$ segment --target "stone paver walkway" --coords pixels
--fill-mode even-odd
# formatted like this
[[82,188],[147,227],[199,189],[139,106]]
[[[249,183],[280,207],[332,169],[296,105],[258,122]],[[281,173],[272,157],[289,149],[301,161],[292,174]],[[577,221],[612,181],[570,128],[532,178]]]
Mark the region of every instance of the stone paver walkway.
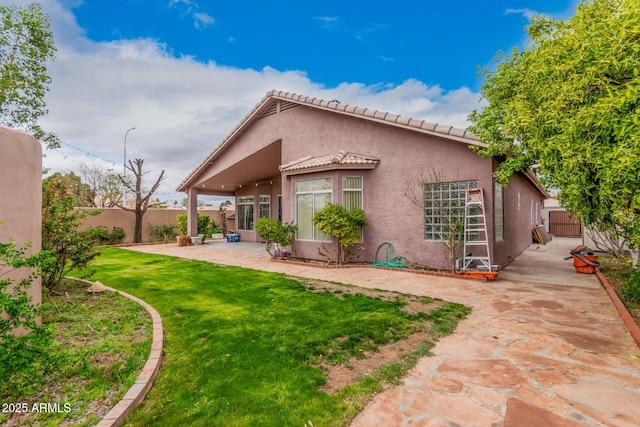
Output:
[[480,282],[368,268],[325,269],[271,262],[267,254],[206,246],[178,247],[174,244],[138,246],[131,250],[171,255],[331,281],[433,297],[463,303],[473,308],[472,313],[460,323],[455,333],[440,340],[433,350],[434,356],[421,359],[405,378],[404,383],[378,394],[352,422],[353,427],[393,426],[640,426],[640,370],[639,349],[628,333],[608,297],[595,276],[575,273],[570,262],[562,259],[579,241],[568,239],[556,239],[546,246],[532,246],[507,267],[494,282]]

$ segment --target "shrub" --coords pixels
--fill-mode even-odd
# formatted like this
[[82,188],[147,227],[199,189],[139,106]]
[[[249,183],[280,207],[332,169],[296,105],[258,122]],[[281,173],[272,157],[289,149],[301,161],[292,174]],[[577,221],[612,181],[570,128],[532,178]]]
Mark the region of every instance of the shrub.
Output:
[[288,246],[292,244],[297,227],[293,222],[283,224],[281,221],[266,217],[262,217],[256,222],[255,227],[257,232],[266,242],[266,246],[265,250],[271,255],[272,259],[276,255],[271,251],[274,243],[283,246]]
[[[50,289],[58,286],[66,273],[76,268],[81,269],[88,267],[90,263],[99,253],[94,246],[94,234],[93,230],[77,231],[84,221],[87,215],[97,215],[100,211],[87,212],[80,209],[74,209],[75,201],[72,195],[65,189],[64,184],[57,180],[43,180],[42,222],[42,249],[54,256],[42,265],[42,285]],[[89,276],[94,272],[88,272],[85,277]]]
[[[197,234],[202,234],[206,237],[212,234],[221,232],[221,228],[217,224],[217,223],[208,216],[199,212],[197,215],[198,229]],[[178,214],[176,218],[180,235],[187,235],[187,213]]]
[[623,297],[628,300],[636,303],[640,303],[640,270],[637,268],[633,268],[630,273],[627,280],[622,284],[620,288],[620,292]]
[[[358,243],[361,237],[360,233],[362,228],[368,226],[368,222],[365,214],[363,210],[357,208],[349,210],[337,204],[328,203],[325,207],[314,215],[313,222],[318,228],[322,232],[337,240],[338,244],[338,251],[336,261],[342,264],[346,263],[355,254],[350,247]],[[331,261],[330,257],[327,253],[323,254]]]
[[94,243],[98,245],[113,245],[121,243],[123,239],[125,234],[123,229],[119,227],[114,227],[110,233],[105,226],[98,226],[90,229],[89,231],[93,237]]
[[[37,378],[49,368],[49,355],[45,350],[52,340],[52,334],[51,329],[39,323],[38,319],[42,311],[42,306],[32,304],[31,299],[27,294],[27,290],[40,273],[40,267],[49,256],[45,251],[29,257],[25,256],[26,248],[16,248],[14,241],[7,243],[0,243],[0,313],[0,376],[0,396],[4,396],[10,390],[20,393],[26,388],[37,382]],[[17,282],[7,276],[9,272],[21,268],[31,269],[29,276]],[[13,334],[18,327],[24,327],[27,333],[19,335]]]
[[169,225],[154,225],[150,224],[149,227],[151,236],[157,240],[164,241],[162,242],[167,242],[171,240],[174,240],[177,234],[175,230],[177,226]]

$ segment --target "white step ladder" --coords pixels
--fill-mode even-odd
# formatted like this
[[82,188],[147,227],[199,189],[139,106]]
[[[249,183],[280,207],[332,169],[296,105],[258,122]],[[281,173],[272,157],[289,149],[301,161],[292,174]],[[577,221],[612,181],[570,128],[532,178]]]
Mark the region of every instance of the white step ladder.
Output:
[[466,189],[465,200],[465,212],[463,236],[464,236],[463,245],[462,270],[463,272],[471,270],[492,272],[494,270],[491,264],[490,253],[482,187]]

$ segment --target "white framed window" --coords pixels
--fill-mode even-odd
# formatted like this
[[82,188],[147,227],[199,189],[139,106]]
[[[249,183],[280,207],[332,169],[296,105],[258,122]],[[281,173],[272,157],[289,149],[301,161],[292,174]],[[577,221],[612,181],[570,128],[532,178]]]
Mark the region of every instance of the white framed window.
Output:
[[254,196],[245,196],[243,197],[238,197],[237,202],[237,222],[239,230],[253,230],[254,226]]
[[296,196],[296,225],[298,226],[297,237],[298,240],[327,241],[331,241],[331,238],[318,230],[313,224],[312,219],[315,213],[321,210],[324,206],[332,201],[333,180],[330,178],[325,178],[309,180],[303,180],[295,182]]
[[456,182],[449,182],[425,184],[424,201],[425,199],[425,240],[436,241],[446,240],[450,237],[452,228],[456,225],[462,233],[465,211],[465,194],[467,188],[477,188],[477,181],[458,181]]
[[[343,207],[348,210],[356,208],[359,209],[363,209],[363,178],[360,176],[343,176],[342,184],[343,191],[342,195]],[[363,242],[363,229],[360,227],[359,234],[359,242]]]
[[268,219],[271,215],[270,216],[271,202],[271,197],[268,195],[261,195],[263,196],[259,196],[259,213],[258,218],[267,217]]
[[496,241],[504,240],[504,207],[503,188],[501,184],[497,182],[494,182],[494,236]]
[[350,210],[354,208],[363,209],[363,180],[361,176],[343,176],[343,207],[348,210]]

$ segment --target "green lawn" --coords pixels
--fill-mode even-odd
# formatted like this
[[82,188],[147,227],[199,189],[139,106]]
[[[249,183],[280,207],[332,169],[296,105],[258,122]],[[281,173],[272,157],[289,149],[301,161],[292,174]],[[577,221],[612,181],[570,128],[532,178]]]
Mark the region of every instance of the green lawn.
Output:
[[[470,312],[467,307],[453,303],[442,303],[432,312],[409,314],[402,309],[410,297],[398,294],[390,300],[334,291],[318,291],[284,275],[194,261],[109,248],[95,261],[96,274],[92,279],[140,297],[154,307],[162,316],[165,332],[164,360],[162,369],[145,401],[127,420],[130,425],[251,426],[303,426],[310,420],[314,426],[340,426],[346,424],[362,407],[374,392],[380,390],[386,382],[395,380],[414,364],[417,357],[427,354],[432,342],[427,342],[406,354],[405,360],[386,367],[335,394],[328,394],[317,390],[325,381],[325,373],[318,363],[345,363],[350,356],[362,355],[364,351],[419,331],[430,331],[434,340],[453,331],[458,320]],[[422,297],[421,302],[427,304],[431,299]]]

